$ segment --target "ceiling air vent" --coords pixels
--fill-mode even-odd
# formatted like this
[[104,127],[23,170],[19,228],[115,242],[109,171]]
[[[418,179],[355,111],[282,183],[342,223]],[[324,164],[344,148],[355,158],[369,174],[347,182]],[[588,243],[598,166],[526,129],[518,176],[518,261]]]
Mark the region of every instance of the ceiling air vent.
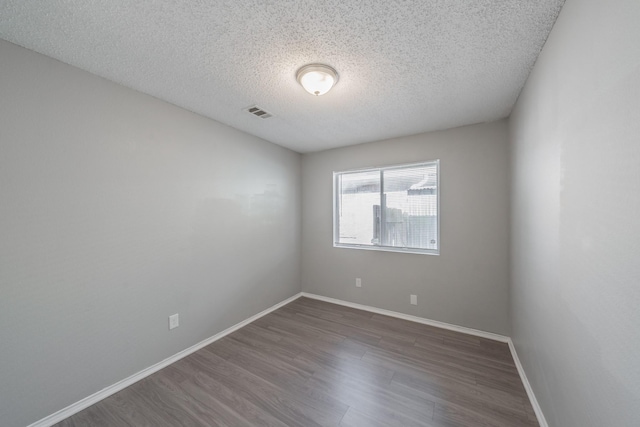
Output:
[[272,114],[271,114],[259,107],[254,105],[245,109],[245,111],[246,111],[255,116],[264,119],[271,117],[272,117]]

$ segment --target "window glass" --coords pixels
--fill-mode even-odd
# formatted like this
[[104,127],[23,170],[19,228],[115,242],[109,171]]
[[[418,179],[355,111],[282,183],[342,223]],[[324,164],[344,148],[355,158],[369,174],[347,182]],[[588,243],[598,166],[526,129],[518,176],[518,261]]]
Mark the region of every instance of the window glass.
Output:
[[425,163],[354,171],[339,172],[334,174],[335,187],[334,246],[437,254],[439,250],[438,203],[439,193],[438,188],[439,160]]

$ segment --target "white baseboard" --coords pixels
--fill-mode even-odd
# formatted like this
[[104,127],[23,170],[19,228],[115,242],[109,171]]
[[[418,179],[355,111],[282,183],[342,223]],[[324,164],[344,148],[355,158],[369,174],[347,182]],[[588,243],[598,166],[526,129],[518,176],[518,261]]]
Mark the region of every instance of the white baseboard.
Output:
[[540,427],[549,427],[545,417],[535,395],[526,375],[526,374],[517,354],[513,341],[509,338],[508,344],[513,358],[522,382],[526,391],[538,421]]
[[419,317],[359,304],[313,294],[302,292],[301,296],[358,309],[384,315],[454,331],[476,336],[506,343],[508,344],[517,369],[539,423],[540,427],[549,427],[525,373],[516,351],[513,343],[510,337],[447,323]]
[[166,359],[136,373],[131,376],[101,390],[28,426],[29,427],[49,427],[114,394],[154,373],[216,341],[254,321],[303,296],[309,298],[345,306],[366,311],[419,323],[502,342],[508,344],[516,366],[539,423],[541,427],[549,427],[525,373],[510,337],[479,330],[392,311],[308,293],[301,292],[249,318]]
[[447,323],[420,317],[392,311],[364,305],[304,292],[302,292],[301,296],[349,307],[388,316],[445,329],[489,339],[505,343],[510,341],[509,337],[493,333]]
[[252,322],[293,301],[300,297],[302,293],[299,293],[229,328],[188,348],[177,353],[162,361],[140,371],[77,402],[70,405],[36,422],[29,425],[28,427],[49,427],[112,395],[158,371],[214,342]]

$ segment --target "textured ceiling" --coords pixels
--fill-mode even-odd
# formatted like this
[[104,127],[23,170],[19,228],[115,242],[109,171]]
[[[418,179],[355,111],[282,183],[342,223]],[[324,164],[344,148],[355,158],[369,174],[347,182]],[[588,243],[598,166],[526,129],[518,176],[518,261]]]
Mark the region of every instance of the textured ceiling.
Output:
[[[434,0],[412,1],[390,0],[230,0],[0,0],[0,38],[4,39],[302,153],[499,119],[508,115],[565,0]],[[294,75],[300,66],[314,62],[328,63],[340,73],[340,81],[332,91],[321,97],[312,97],[299,86]],[[273,118],[259,119],[242,110],[255,104],[273,114]]]

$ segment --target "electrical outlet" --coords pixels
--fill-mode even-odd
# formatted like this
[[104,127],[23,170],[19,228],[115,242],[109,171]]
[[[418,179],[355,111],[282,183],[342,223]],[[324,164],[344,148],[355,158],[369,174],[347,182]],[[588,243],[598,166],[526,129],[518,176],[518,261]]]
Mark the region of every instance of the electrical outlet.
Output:
[[170,330],[178,327],[179,325],[179,314],[176,313],[176,314],[169,316],[169,328]]
[[410,304],[413,305],[417,305],[417,295],[410,295]]
[[362,283],[361,278],[356,278],[356,287],[362,287]]

